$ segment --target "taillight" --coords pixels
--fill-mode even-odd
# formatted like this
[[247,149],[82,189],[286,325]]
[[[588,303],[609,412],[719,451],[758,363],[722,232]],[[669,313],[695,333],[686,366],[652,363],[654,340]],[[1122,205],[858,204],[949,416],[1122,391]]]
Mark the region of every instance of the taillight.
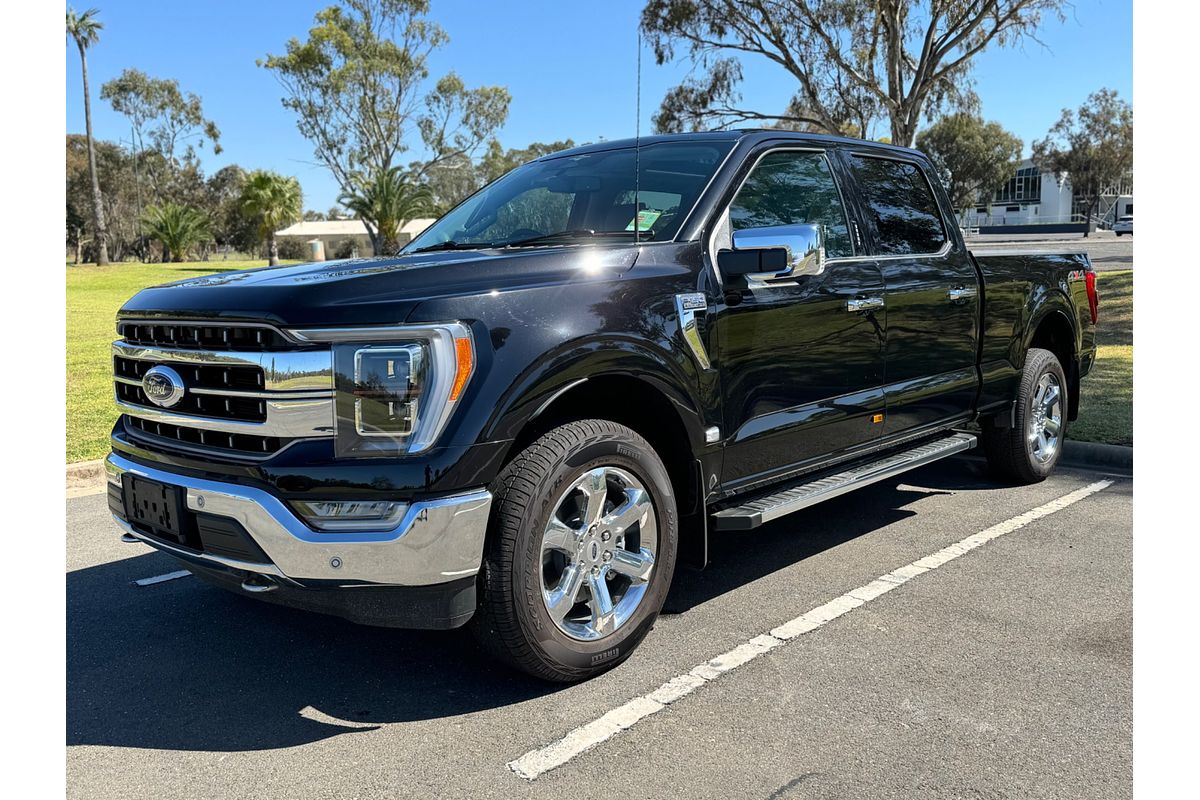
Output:
[[1097,323],[1098,317],[1098,306],[1099,300],[1096,282],[1096,273],[1090,270],[1085,273],[1085,280],[1091,320],[1093,324]]

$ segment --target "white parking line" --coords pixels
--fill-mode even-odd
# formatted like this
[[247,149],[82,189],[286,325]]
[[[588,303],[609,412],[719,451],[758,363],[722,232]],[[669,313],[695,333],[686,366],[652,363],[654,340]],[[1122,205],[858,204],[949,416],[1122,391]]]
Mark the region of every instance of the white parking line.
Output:
[[184,569],[166,574],[134,580],[133,584],[140,586],[147,586],[172,580],[189,576],[193,573]]
[[720,676],[801,635],[810,632],[926,572],[936,569],[989,541],[1020,529],[1033,522],[1070,506],[1112,485],[1113,480],[1101,480],[978,532],[925,557],[899,568],[749,640],[729,651],[698,665],[686,673],[676,676],[652,692],[635,698],[592,721],[569,732],[562,738],[544,747],[529,752],[506,764],[516,775],[531,781],[654,714]]

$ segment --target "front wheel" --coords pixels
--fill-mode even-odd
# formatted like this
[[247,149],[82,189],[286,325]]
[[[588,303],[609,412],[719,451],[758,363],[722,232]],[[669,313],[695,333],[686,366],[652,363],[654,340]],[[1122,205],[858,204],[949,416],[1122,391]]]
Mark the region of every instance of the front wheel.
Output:
[[1017,394],[1013,425],[1007,428],[997,428],[988,420],[982,427],[982,443],[991,469],[1001,478],[1023,484],[1035,483],[1045,479],[1054,469],[1061,455],[1062,444],[1065,438],[1068,406],[1067,382],[1063,368],[1053,352],[1033,347],[1028,351]]
[[627,427],[605,420],[583,420],[552,429],[515,457],[491,485],[495,497],[482,573],[479,607],[471,625],[476,637],[491,654],[536,677],[561,682],[582,680],[610,668],[627,658],[649,631],[658,616],[670,584],[676,558],[678,529],[675,500],[666,468],[646,440]]

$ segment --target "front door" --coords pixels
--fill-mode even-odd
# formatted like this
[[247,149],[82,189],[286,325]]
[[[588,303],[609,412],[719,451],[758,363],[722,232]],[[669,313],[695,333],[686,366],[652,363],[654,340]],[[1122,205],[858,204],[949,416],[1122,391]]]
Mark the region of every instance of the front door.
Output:
[[857,249],[851,237],[851,224],[834,169],[824,151],[774,148],[761,155],[736,194],[712,239],[712,251],[730,247],[732,230],[795,224],[821,224],[825,234],[826,263],[822,273],[774,280],[730,277],[724,279],[725,303],[713,314],[727,445],[723,470],[725,488],[730,491],[779,476],[874,441],[882,431],[874,416],[883,412],[885,317],[883,305],[883,283],[878,264]]
[[886,158],[875,155],[851,154],[848,159],[884,283],[888,323],[886,352],[887,402],[884,436],[898,435],[957,422],[971,413],[979,383],[976,369],[980,294],[979,277],[964,247],[951,235],[931,182],[918,162],[901,158]]

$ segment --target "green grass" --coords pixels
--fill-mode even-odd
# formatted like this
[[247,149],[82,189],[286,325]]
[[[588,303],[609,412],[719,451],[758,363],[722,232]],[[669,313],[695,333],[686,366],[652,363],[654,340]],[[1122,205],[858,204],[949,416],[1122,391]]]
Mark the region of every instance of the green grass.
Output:
[[1100,304],[1097,337],[1097,362],[1091,373],[1082,380],[1079,419],[1069,426],[1068,435],[1070,439],[1131,446],[1133,441],[1133,275],[1131,270],[1098,273]]
[[109,450],[109,433],[118,415],[113,399],[110,344],[116,338],[115,315],[120,306],[135,293],[145,287],[196,276],[266,265],[265,261],[214,261],[171,264],[120,263],[101,268],[94,265],[66,266],[66,314],[67,336],[66,361],[66,462],[73,462],[103,457]]

